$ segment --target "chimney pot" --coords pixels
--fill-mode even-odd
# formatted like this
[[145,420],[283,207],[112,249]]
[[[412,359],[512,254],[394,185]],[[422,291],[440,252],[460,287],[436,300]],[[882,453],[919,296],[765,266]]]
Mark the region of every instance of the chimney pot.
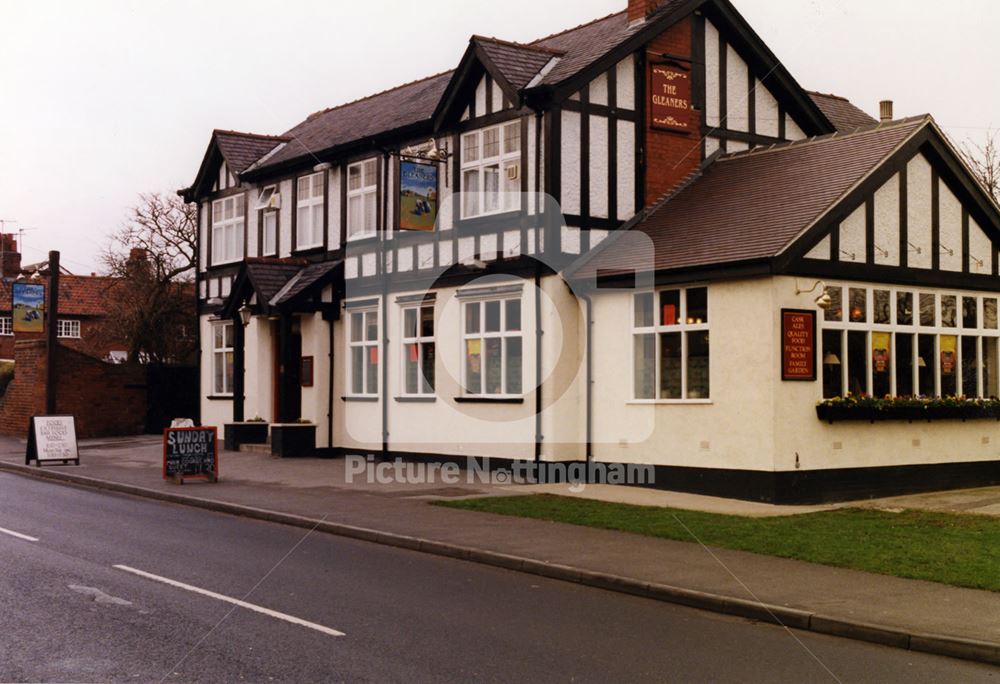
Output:
[[879,103],[880,109],[880,121],[885,122],[892,121],[894,117],[893,114],[893,100],[883,100]]

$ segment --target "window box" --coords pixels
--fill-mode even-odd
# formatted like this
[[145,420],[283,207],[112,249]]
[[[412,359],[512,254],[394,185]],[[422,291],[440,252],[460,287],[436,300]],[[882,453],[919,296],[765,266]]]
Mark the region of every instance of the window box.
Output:
[[849,396],[845,398],[836,398],[819,403],[816,408],[818,419],[832,423],[842,421],[916,421],[989,419],[1000,420],[1000,399],[935,398],[931,399],[907,398],[889,398],[879,399]]
[[315,452],[316,434],[316,425],[311,423],[284,423],[284,424],[271,424],[271,455],[279,457],[286,457],[309,456]]
[[268,423],[261,421],[253,422],[237,422],[224,424],[224,449],[231,451],[238,451],[241,444],[266,444],[268,435]]

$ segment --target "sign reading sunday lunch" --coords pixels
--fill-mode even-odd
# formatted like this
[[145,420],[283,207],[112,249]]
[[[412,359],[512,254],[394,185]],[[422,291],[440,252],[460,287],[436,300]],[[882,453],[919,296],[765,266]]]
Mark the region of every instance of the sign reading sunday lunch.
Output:
[[176,479],[182,483],[186,479],[207,479],[216,483],[218,479],[217,427],[192,427],[190,428],[169,428],[164,430],[163,457],[163,478],[168,479]]

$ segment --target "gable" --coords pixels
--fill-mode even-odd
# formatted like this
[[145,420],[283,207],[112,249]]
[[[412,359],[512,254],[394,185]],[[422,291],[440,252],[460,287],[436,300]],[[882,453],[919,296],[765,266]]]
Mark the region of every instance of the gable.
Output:
[[788,267],[790,271],[890,278],[916,277],[927,283],[954,284],[957,277],[969,282],[998,275],[998,249],[1000,245],[1000,214],[996,205],[984,192],[934,125],[930,124],[869,176],[789,249]]

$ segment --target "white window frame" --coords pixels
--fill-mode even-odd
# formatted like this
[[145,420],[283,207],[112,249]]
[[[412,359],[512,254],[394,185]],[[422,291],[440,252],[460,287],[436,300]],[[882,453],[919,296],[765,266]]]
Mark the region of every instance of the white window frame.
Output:
[[[517,181],[517,191],[512,191],[505,189],[508,168],[517,167],[518,179],[524,171],[520,166],[522,146],[526,143],[520,138],[521,126],[520,119],[464,133],[460,137],[461,152],[461,218],[466,219],[493,215],[520,209],[520,180]],[[486,208],[491,195],[486,189],[486,169],[496,167],[498,175],[496,192],[493,200],[494,206],[490,209]],[[487,134],[496,132],[498,143],[498,154],[486,156],[485,147]],[[476,177],[478,186],[474,191],[469,191],[466,186],[469,175]],[[508,150],[509,143],[513,138],[512,131],[517,131],[517,147]],[[469,153],[472,148],[476,151],[474,155]],[[475,207],[470,205],[474,199]]]
[[[461,320],[461,386],[463,396],[472,398],[499,399],[524,398],[524,366],[526,355],[524,336],[524,306],[521,294],[480,297],[461,298],[462,309]],[[485,363],[486,341],[490,339],[500,339],[501,357],[501,393],[485,393],[486,374]],[[520,391],[512,392],[508,386],[507,368],[508,364],[508,339],[518,338],[521,342],[521,366]],[[471,392],[468,388],[468,370],[467,366],[468,342],[479,340],[480,372],[480,392]],[[486,332],[486,305],[491,302],[499,302],[500,316],[499,331]],[[508,330],[507,305],[511,301],[518,301],[520,324],[518,330]],[[479,304],[478,315],[478,332],[468,332],[469,305]]]
[[[401,370],[400,391],[401,396],[414,397],[421,397],[434,396],[437,373],[435,372],[429,387],[425,387],[423,372],[427,344],[434,344],[434,360],[436,365],[437,347],[436,342],[437,322],[434,317],[435,306],[433,301],[401,306],[400,322],[401,328],[401,345],[400,366]],[[407,365],[409,357],[409,349],[411,345],[417,345],[418,353],[417,364],[418,384],[416,393],[407,390]],[[422,315],[424,309],[430,309],[432,321],[432,334],[428,336],[422,334]],[[408,311],[415,312],[416,319],[415,336],[407,335],[406,317]]]
[[12,320],[12,316],[0,316],[0,336],[13,336]]
[[[270,256],[277,255],[278,247],[279,209],[269,207],[270,200],[279,192],[277,185],[269,185],[262,188],[259,194],[257,204],[257,210],[261,212],[261,237],[260,252],[262,256]],[[270,236],[270,247],[268,225],[269,221],[272,225],[272,229]]]
[[[226,321],[213,324],[212,329],[212,396],[233,396],[233,377],[226,372],[228,354],[235,354],[235,348],[226,344],[226,328],[232,329],[233,321]],[[219,364],[222,363],[221,388],[217,383]],[[233,331],[233,341],[235,344],[235,331]],[[218,334],[221,329],[221,335]]]
[[[378,224],[378,204],[377,200],[379,171],[378,158],[369,158],[348,165],[343,182],[347,184],[347,241],[359,240],[373,237],[377,234]],[[357,170],[360,183],[358,187],[351,189],[351,175],[353,170]],[[372,216],[368,216],[369,197],[376,198],[371,204]],[[354,211],[352,207],[356,198],[360,213]],[[370,169],[372,177],[370,185],[365,183]]]
[[[994,293],[919,287],[901,287],[885,285],[829,281],[826,288],[841,288],[841,321],[828,321],[824,311],[818,314],[820,326],[818,354],[821,374],[826,371],[822,364],[824,331],[839,331],[841,348],[840,367],[842,393],[848,390],[849,375],[847,344],[849,331],[865,332],[867,364],[865,395],[871,396],[874,388],[873,365],[871,358],[872,333],[890,333],[890,396],[897,396],[897,335],[913,335],[912,386],[918,396],[941,397],[942,382],[940,358],[942,336],[956,337],[955,382],[955,396],[983,397],[987,388],[984,339],[997,338],[997,358],[993,359],[996,368],[1000,368],[1000,319],[997,329],[986,329],[985,324],[985,299],[995,299],[1000,307],[1000,293]],[[919,384],[919,339],[921,335],[933,336],[934,340],[934,388],[929,392]],[[964,387],[962,337],[975,337],[978,369],[974,391]],[[849,289],[861,289],[866,291],[866,322],[850,322]],[[874,294],[876,290],[888,291],[890,295],[890,324],[874,323]],[[897,300],[898,293],[911,293],[913,303],[912,324],[899,323]],[[934,296],[934,326],[920,325],[920,295]],[[942,296],[954,296],[956,300],[956,326],[942,326]],[[976,298],[976,326],[968,328],[964,326],[963,297]],[[820,392],[823,393],[824,385],[820,374]]]
[[57,320],[57,337],[60,338],[79,339],[81,336],[81,329],[80,320],[76,319],[63,319],[61,318]]
[[[321,171],[296,178],[296,211],[295,250],[300,251],[323,246],[323,240],[326,229],[324,211],[326,192],[325,173]],[[304,194],[303,187],[308,191]]]
[[[211,210],[212,226],[212,264],[216,265],[238,261],[243,258],[244,230],[245,225],[246,203],[244,193],[238,193],[226,197],[217,199],[212,202]],[[231,205],[230,217],[226,218],[227,205]]]
[[[704,283],[682,286],[674,286],[635,292],[630,296],[630,313],[631,331],[629,348],[631,383],[630,404],[711,404],[713,395],[711,366],[712,346],[709,344],[709,386],[708,397],[689,397],[688,376],[688,333],[697,332],[710,332],[711,312],[711,288]],[[681,342],[681,398],[660,398],[662,366],[661,334],[679,333]],[[654,335],[654,367],[653,398],[641,398],[635,380],[636,357],[635,350],[635,339],[642,335]],[[677,291],[679,295],[679,322],[674,325],[664,325],[661,320],[660,301],[661,292]],[[688,290],[706,289],[706,320],[700,321],[688,317]],[[651,295],[653,299],[653,326],[636,326],[636,302],[639,296]]]
[[[382,343],[382,326],[380,305],[376,304],[369,306],[357,306],[353,307],[348,303],[346,314],[346,323],[345,327],[347,352],[346,357],[346,396],[368,398],[380,396],[381,376],[381,365],[384,361]],[[353,357],[355,348],[361,348],[364,355],[370,355],[372,348],[376,350],[376,367],[374,388],[367,385],[367,375],[362,376],[362,390],[358,392],[354,390],[354,378]],[[353,327],[355,320],[354,315],[360,315],[362,322],[361,340],[352,340]],[[368,339],[366,320],[369,315],[374,315],[376,324],[375,339]],[[368,366],[363,363],[362,370]]]

